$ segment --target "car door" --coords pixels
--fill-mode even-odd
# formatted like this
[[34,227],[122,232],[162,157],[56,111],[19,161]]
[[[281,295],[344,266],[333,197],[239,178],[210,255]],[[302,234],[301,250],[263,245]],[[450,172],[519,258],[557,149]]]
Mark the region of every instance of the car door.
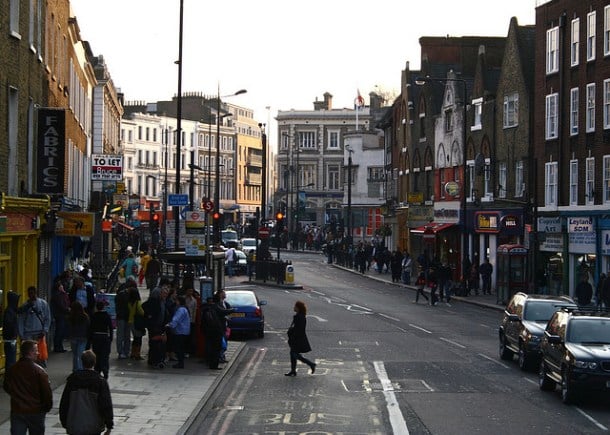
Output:
[[509,305],[508,310],[509,313],[518,317],[518,320],[508,320],[506,326],[506,336],[508,341],[508,345],[514,350],[518,350],[518,344],[519,336],[522,325],[522,318],[524,310],[525,297],[521,295],[515,295],[512,301]]
[[[549,370],[556,376],[560,376],[561,370],[561,365],[563,354],[563,349],[565,345],[565,328],[566,314],[562,312],[556,312],[549,321],[545,330],[544,355],[545,361]],[[559,336],[559,342],[554,342],[549,340],[549,336]]]

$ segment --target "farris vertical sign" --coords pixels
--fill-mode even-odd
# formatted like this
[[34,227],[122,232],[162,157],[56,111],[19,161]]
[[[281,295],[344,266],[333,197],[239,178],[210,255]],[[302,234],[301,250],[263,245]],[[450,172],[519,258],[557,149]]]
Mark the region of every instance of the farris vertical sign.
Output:
[[42,108],[38,110],[38,154],[37,177],[37,189],[38,193],[59,194],[63,193],[64,187],[65,157],[65,111],[61,109]]
[[121,181],[123,178],[122,173],[123,165],[122,155],[117,155],[93,154],[92,157],[92,166],[91,179],[94,181]]

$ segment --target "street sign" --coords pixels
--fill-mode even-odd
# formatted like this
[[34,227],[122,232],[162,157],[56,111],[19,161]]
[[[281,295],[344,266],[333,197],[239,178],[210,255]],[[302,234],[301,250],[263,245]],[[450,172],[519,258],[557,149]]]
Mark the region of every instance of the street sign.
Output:
[[214,202],[210,200],[208,200],[203,203],[203,207],[206,212],[210,212],[214,210]]
[[189,202],[189,199],[187,194],[169,194],[168,197],[168,205],[171,206],[187,206]]
[[270,229],[267,227],[260,227],[258,231],[258,235],[260,239],[266,239],[269,237],[270,233]]

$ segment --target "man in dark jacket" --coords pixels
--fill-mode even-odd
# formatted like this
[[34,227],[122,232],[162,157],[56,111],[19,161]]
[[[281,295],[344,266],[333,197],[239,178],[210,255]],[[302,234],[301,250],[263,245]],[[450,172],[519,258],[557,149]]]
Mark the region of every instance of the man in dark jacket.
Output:
[[43,434],[45,430],[45,414],[52,409],[52,392],[48,376],[45,370],[35,362],[38,356],[38,345],[36,341],[30,340],[23,340],[20,349],[21,359],[7,370],[4,379],[3,388],[11,396],[11,413],[10,417],[11,427],[11,433],[20,434],[28,432],[32,434]]
[[583,272],[581,282],[577,286],[575,290],[575,294],[577,299],[578,306],[586,306],[590,304],[592,299],[593,293],[593,289],[591,285],[588,281],[588,274]]
[[127,280],[126,283],[120,285],[115,298],[116,322],[116,347],[119,359],[127,359],[130,354],[131,348],[131,335],[128,323],[129,311],[128,305],[129,301],[128,291],[131,286],[137,286],[136,282],[132,280]]
[[5,360],[5,370],[11,367],[16,361],[16,354],[18,331],[18,307],[19,295],[11,290],[7,295],[7,308],[4,313],[2,327],[3,325],[3,336]]
[[113,407],[108,382],[94,370],[96,362],[96,356],[94,352],[90,350],[86,350],[81,355],[83,370],[79,370],[68,376],[66,384],[60,400],[59,415],[62,426],[68,430],[68,433],[75,433],[74,428],[70,427],[74,422],[78,421],[79,425],[77,429],[82,430],[81,419],[85,416],[70,415],[70,410],[71,393],[83,389],[95,394],[97,398],[97,410],[101,419],[99,430],[96,429],[97,433],[101,433],[105,426],[107,434],[113,429]]

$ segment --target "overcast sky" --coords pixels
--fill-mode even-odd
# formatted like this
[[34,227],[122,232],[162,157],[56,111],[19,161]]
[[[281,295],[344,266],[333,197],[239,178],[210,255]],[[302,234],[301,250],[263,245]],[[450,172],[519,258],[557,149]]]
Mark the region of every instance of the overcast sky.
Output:
[[[500,1],[496,0],[428,0],[419,2],[404,0],[307,0],[240,0],[209,2],[202,0],[184,0],[183,63],[182,91],[216,95],[218,85],[222,96],[246,88],[247,94],[231,98],[230,102],[253,109],[257,121],[267,123],[271,119],[273,144],[276,126],[272,119],[279,110],[312,110],[315,98],[322,100],[325,92],[333,94],[333,108],[352,107],[358,88],[368,104],[368,93],[376,89],[398,92],[402,70],[409,61],[411,69],[419,68],[419,38],[423,36],[507,36],[510,17],[516,16],[520,25],[535,24],[535,0]],[[79,25],[82,39],[88,40],[95,55],[103,55],[115,84],[124,94],[127,101],[142,100],[147,102],[169,99],[177,93],[178,69],[174,63],[178,58],[179,0],[70,0]]]

